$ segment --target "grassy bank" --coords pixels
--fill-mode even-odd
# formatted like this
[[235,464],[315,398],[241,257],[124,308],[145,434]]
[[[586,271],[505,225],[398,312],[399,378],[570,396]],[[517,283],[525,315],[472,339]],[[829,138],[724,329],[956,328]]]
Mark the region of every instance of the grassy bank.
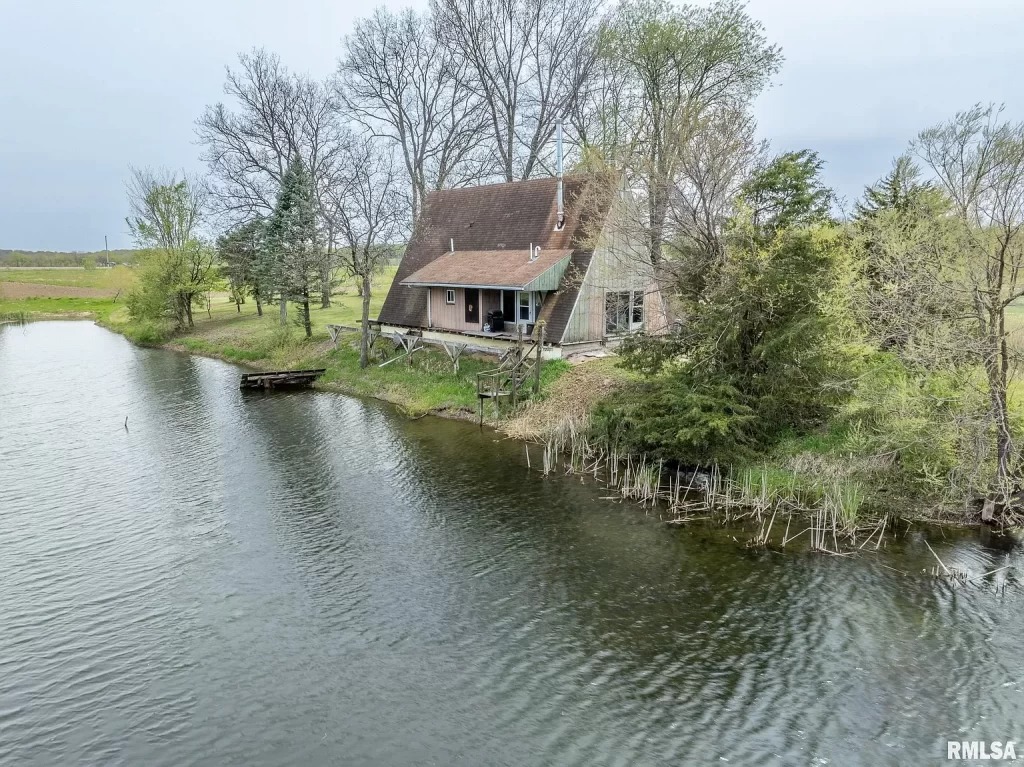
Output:
[[[832,420],[813,433],[794,435],[746,463],[710,471],[716,478],[697,500],[704,505],[691,506],[693,487],[680,487],[684,474],[646,456],[619,454],[594,429],[594,413],[616,393],[629,392],[640,378],[618,367],[614,357],[572,366],[560,361],[543,366],[543,396],[509,413],[499,426],[509,436],[546,445],[544,470],[561,468],[595,474],[619,488],[625,497],[644,502],[658,500],[666,518],[677,521],[704,515],[711,505],[735,517],[743,509],[769,514],[774,510],[828,513],[837,528],[856,533],[886,517],[963,523],[977,513],[958,493],[969,479],[957,477],[950,446],[964,439],[958,432],[936,432],[936,412],[921,410],[921,397],[941,402],[948,394],[939,380],[933,392],[880,367],[862,379],[861,389]],[[393,402],[413,417],[428,413],[471,419],[477,417],[476,373],[496,366],[493,356],[464,356],[457,374],[444,352],[431,347],[381,368],[377,359],[365,370],[359,368],[358,332],[344,333],[335,348],[326,329],[329,324],[357,326],[361,300],[352,286],[342,285],[333,297],[331,308],[311,307],[313,337],[307,340],[294,322],[282,329],[275,305],[259,317],[251,300],[239,309],[223,294],[211,295],[208,305],[195,310],[195,328],[175,335],[168,326],[131,322],[122,303],[111,298],[37,297],[0,301],[0,316],[11,314],[31,319],[52,316],[89,317],[139,343],[164,346],[242,364],[257,369],[326,368],[320,388]],[[87,270],[54,278],[42,269],[25,280],[60,279],[67,287],[110,289]],[[391,270],[375,282],[370,314],[375,317],[395,273]],[[493,412],[487,408],[486,419],[493,423]]]
[[[503,427],[510,435],[545,445],[544,470],[589,474],[618,490],[626,498],[659,507],[658,513],[670,523],[701,519],[735,520],[751,517],[761,523],[777,513],[781,519],[793,514],[820,520],[831,536],[861,541],[885,520],[970,525],[979,521],[980,506],[972,489],[976,468],[969,463],[971,425],[958,418],[956,387],[941,378],[924,382],[902,378],[883,366],[864,373],[860,386],[842,408],[816,430],[784,438],[766,450],[731,465],[682,466],[668,458],[629,449],[608,438],[602,406],[642,396],[640,380],[608,359],[574,368],[554,384],[544,401],[529,404]],[[980,380],[967,389],[975,396],[984,389]],[[1014,411],[1024,412],[1019,402]]]
[[[261,318],[252,299],[238,308],[225,293],[212,293],[204,306],[194,308],[195,328],[176,334],[168,324],[131,321],[123,302],[124,295],[134,284],[135,270],[122,267],[111,269],[0,270],[0,315],[26,320],[56,318],[90,318],[140,344],[167,347],[213,357],[259,369],[326,368],[327,372],[317,385],[321,388],[393,402],[412,415],[432,413],[454,417],[477,417],[476,373],[496,367],[494,356],[463,355],[457,374],[445,353],[431,346],[413,355],[411,361],[400,360],[379,368],[379,359],[365,369],[359,369],[358,332],[344,333],[336,346],[329,339],[327,325],[358,326],[362,300],[353,284],[343,283],[336,288],[329,309],[311,305],[312,338],[308,339],[294,322],[298,309],[290,307],[291,317],[287,327],[280,327],[277,306],[268,306]],[[375,278],[369,312],[376,317],[397,270],[391,266]],[[547,385],[567,369],[565,363],[546,363],[542,370],[542,382]],[[391,341],[383,338],[377,343],[391,347]],[[485,417],[494,420],[490,408]]]
[[[301,328],[293,322],[298,310],[290,306],[291,318],[287,326],[280,326],[277,306],[268,306],[261,318],[251,300],[239,310],[225,295],[213,295],[208,306],[194,312],[195,328],[174,334],[168,326],[132,322],[123,309],[99,317],[101,324],[140,344],[165,346],[265,370],[311,368],[324,368],[328,371],[316,385],[320,388],[393,402],[413,417],[428,413],[452,417],[477,418],[476,373],[496,367],[494,356],[463,355],[457,373],[443,351],[429,346],[409,359],[400,359],[381,367],[377,358],[365,370],[359,367],[358,331],[342,333],[336,348],[329,336],[327,325],[358,326],[362,301],[352,286],[343,285],[332,297],[332,307],[311,306],[312,338],[306,339]],[[371,317],[375,317],[396,271],[392,268],[378,278],[371,299]],[[564,363],[545,363],[541,382],[550,383],[565,369]],[[389,348],[394,344],[384,337],[376,342]],[[493,420],[490,408],[486,418]]]

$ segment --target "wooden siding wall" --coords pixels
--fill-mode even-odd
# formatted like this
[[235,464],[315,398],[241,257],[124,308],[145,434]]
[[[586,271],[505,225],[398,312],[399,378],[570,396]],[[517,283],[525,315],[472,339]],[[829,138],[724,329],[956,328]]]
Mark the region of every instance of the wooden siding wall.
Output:
[[[568,322],[562,339],[562,343],[576,343],[600,340],[605,336],[605,291],[646,290],[656,289],[652,269],[648,263],[642,247],[630,242],[616,222],[622,219],[624,205],[633,204],[621,195],[609,215],[596,247],[589,267],[580,287],[576,304]],[[645,298],[645,327],[647,322],[651,298],[648,294]],[[660,295],[655,298],[660,306]]]
[[500,291],[480,289],[480,308],[479,313],[480,321],[476,323],[466,323],[465,318],[465,289],[455,287],[455,305],[450,305],[445,303],[446,288],[438,287],[430,287],[430,311],[431,327],[441,329],[460,331],[480,331],[486,322],[486,316],[488,312],[501,308],[501,295]]

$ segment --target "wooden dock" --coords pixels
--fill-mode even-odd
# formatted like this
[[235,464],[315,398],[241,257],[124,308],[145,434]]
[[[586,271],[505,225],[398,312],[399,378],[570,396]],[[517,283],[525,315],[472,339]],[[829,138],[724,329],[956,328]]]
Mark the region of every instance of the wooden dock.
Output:
[[307,387],[312,385],[314,381],[325,373],[327,369],[312,369],[308,370],[279,371],[254,373],[246,373],[241,376],[240,389],[268,389]]

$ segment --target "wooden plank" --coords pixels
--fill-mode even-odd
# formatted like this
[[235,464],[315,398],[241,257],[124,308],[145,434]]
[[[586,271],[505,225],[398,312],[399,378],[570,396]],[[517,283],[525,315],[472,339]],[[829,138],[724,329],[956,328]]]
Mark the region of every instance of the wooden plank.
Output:
[[240,388],[262,388],[267,389],[279,386],[310,386],[314,381],[325,373],[327,369],[305,369],[307,370],[283,371],[271,371],[242,374],[240,381]]

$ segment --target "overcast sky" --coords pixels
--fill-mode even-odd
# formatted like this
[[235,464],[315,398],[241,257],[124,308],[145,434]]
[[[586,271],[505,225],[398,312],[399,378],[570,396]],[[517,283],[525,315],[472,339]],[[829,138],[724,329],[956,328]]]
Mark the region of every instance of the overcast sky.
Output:
[[[125,225],[124,181],[129,164],[201,170],[192,124],[205,105],[221,99],[225,65],[234,63],[237,53],[259,45],[277,52],[290,68],[322,77],[333,71],[343,35],[373,4],[323,0],[214,0],[57,2],[53,0],[0,0],[0,247],[33,250],[101,250],[106,233],[112,248],[131,246]],[[1024,92],[1019,83],[1024,63],[1024,1],[1004,0],[750,0],[749,12],[765,24],[769,38],[781,45],[787,60],[775,86],[756,104],[761,133],[778,150],[812,147],[827,161],[826,180],[851,201],[870,182],[880,176],[917,131],[977,102],[1005,102],[1014,118],[1024,114]],[[426,7],[426,0],[386,4]]]

